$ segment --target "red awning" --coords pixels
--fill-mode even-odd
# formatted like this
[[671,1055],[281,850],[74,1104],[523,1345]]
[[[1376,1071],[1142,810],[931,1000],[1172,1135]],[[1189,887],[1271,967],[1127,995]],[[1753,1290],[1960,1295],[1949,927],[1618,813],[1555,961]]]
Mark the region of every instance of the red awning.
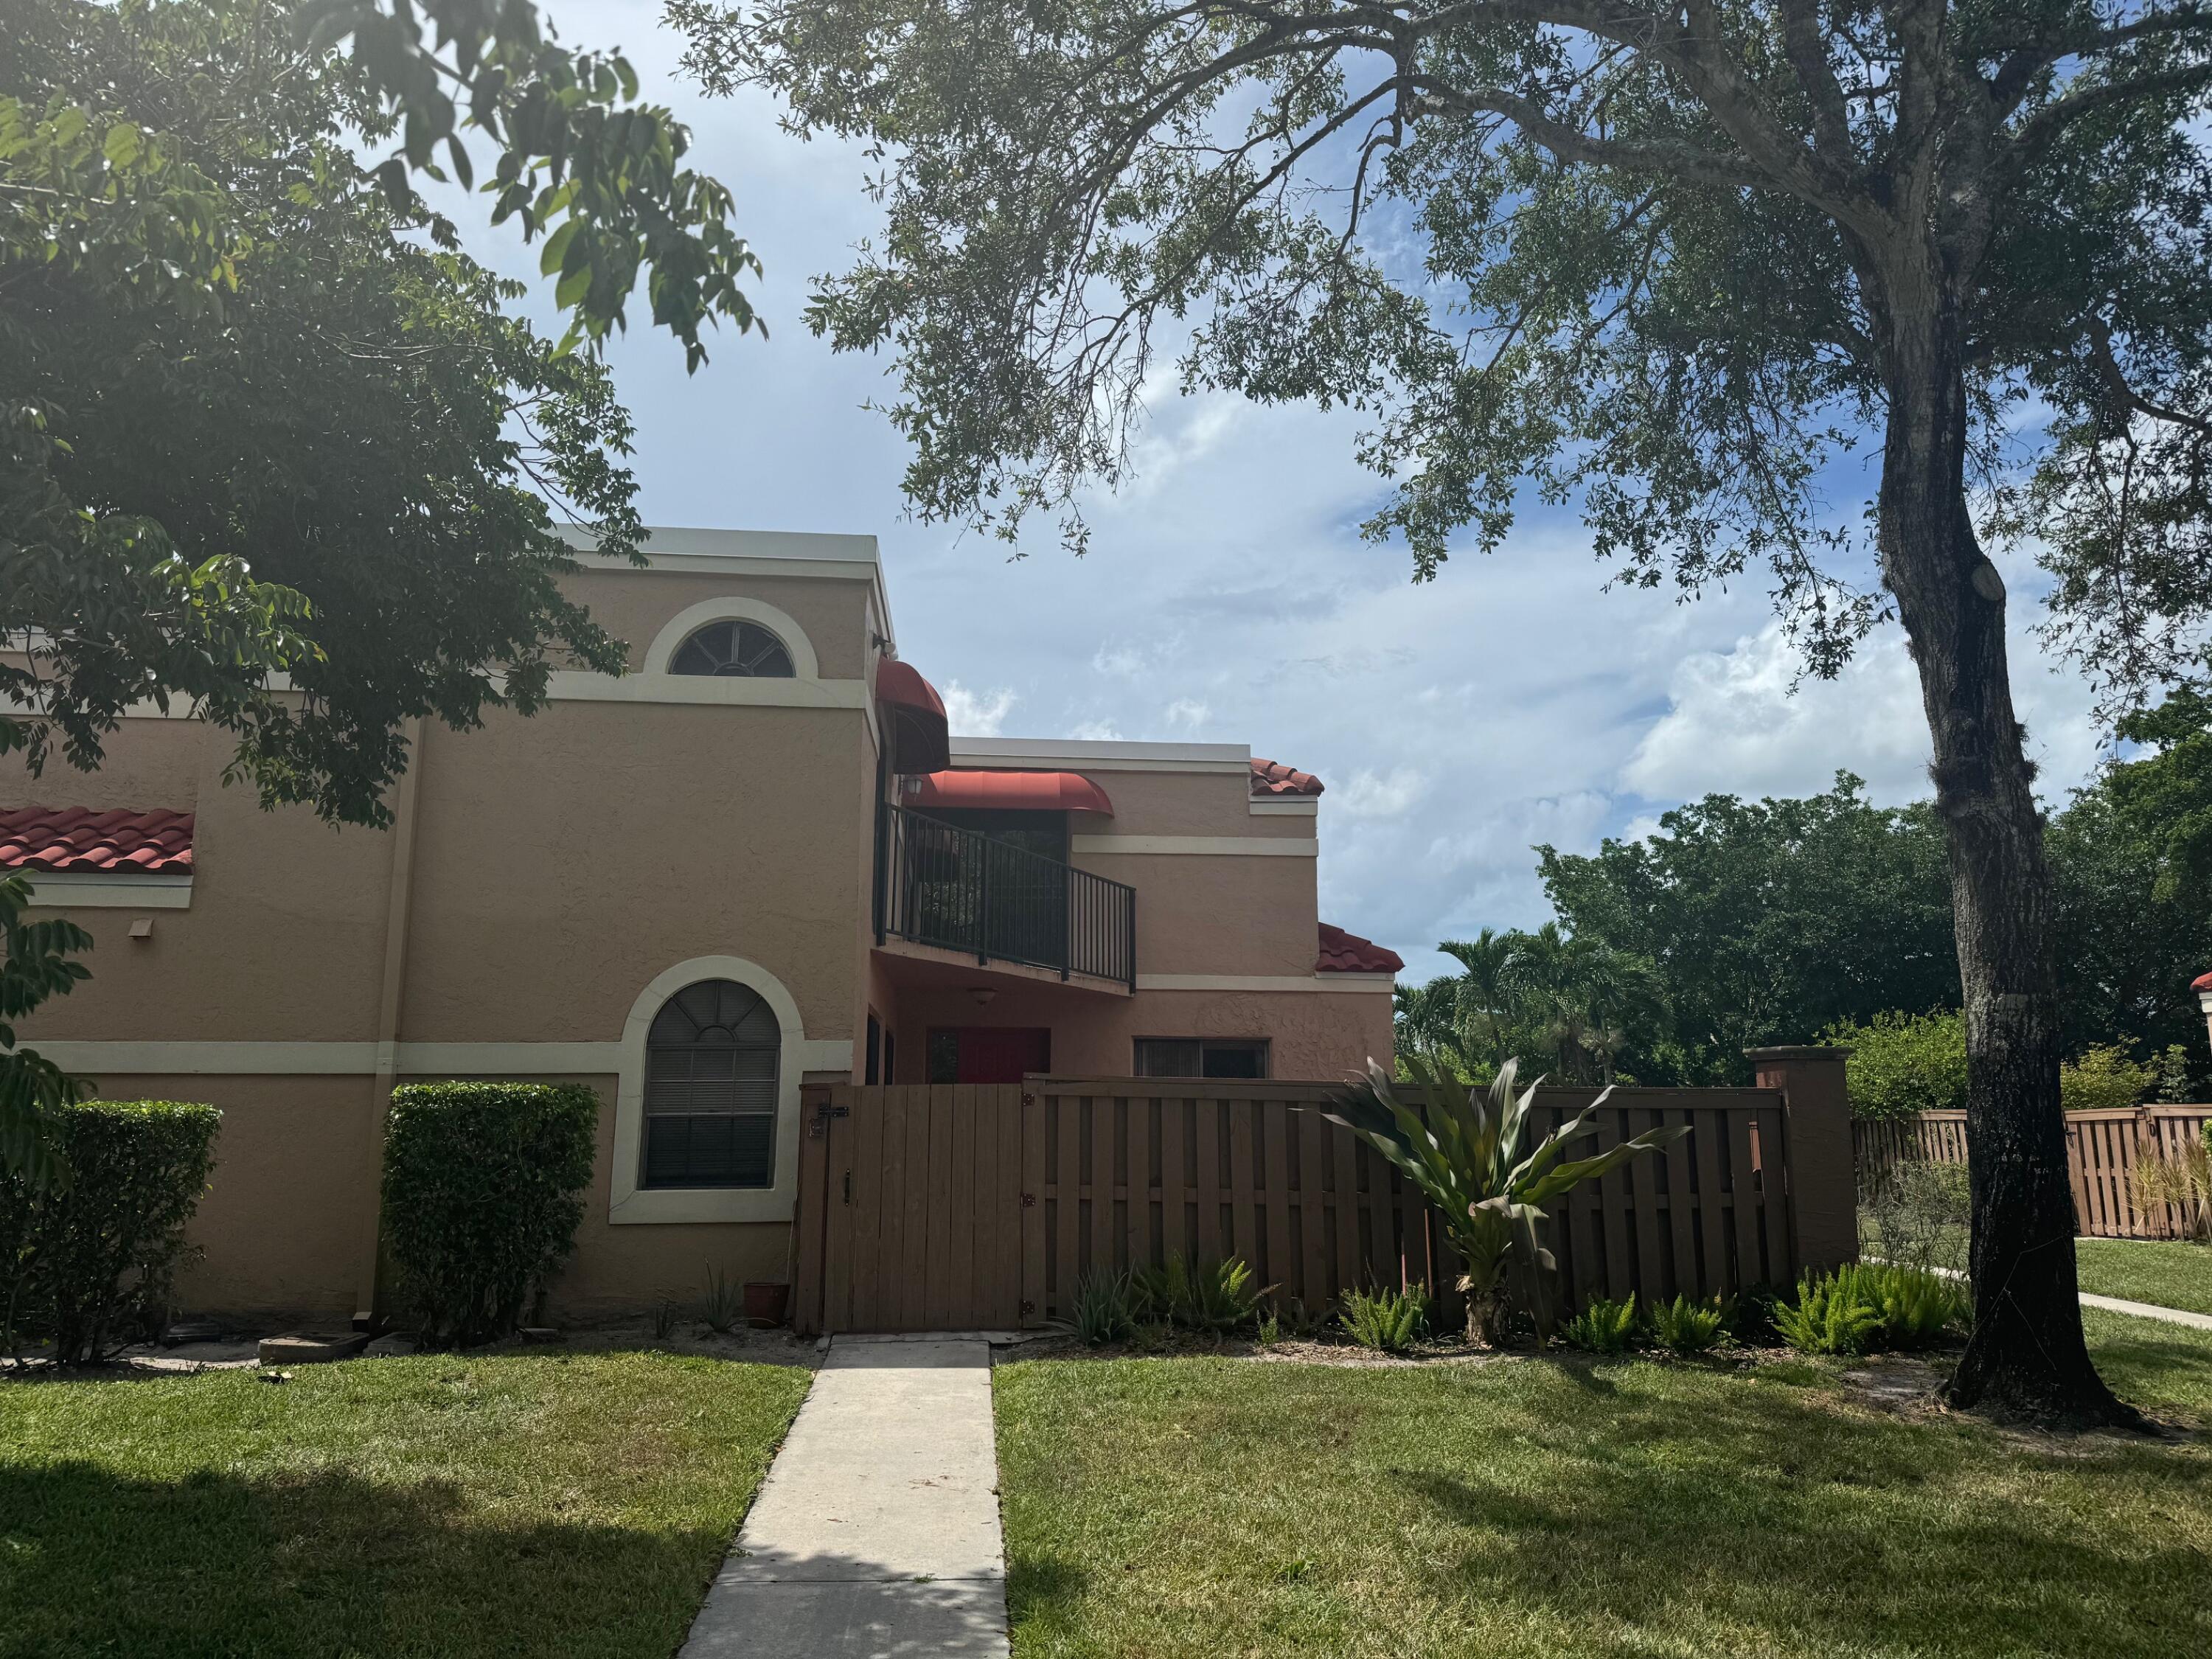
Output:
[[883,713],[892,772],[904,775],[939,771],[950,765],[949,730],[945,708],[938,693],[919,672],[903,662],[887,658],[878,665],[874,695]]
[[976,808],[1050,811],[1081,811],[1111,816],[1114,808],[1101,787],[1080,775],[1062,771],[962,770],[937,770],[920,779],[920,791],[902,795],[905,804],[927,808]]

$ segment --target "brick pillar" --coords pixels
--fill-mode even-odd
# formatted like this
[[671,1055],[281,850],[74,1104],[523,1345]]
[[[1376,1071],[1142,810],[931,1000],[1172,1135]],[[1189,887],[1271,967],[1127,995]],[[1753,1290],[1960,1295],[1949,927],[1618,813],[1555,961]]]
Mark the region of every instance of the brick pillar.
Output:
[[1786,1127],[1789,1188],[1802,1270],[1818,1272],[1857,1258],[1856,1194],[1853,1139],[1844,1065],[1851,1050],[1835,1047],[1774,1047],[1745,1051],[1754,1067],[1756,1087],[1782,1093]]

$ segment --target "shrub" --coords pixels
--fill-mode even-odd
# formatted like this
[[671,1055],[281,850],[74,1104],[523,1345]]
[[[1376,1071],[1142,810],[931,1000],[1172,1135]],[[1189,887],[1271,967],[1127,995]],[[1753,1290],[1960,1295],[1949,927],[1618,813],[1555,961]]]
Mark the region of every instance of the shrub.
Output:
[[1066,1328],[1086,1343],[1095,1346],[1129,1338],[1134,1331],[1136,1322],[1133,1316],[1130,1276],[1093,1266],[1079,1279]]
[[1923,1270],[1938,1267],[1965,1270],[1971,1233],[1971,1203],[1968,1165],[1907,1158],[1869,1174],[1861,1196],[1859,1213],[1862,1249],[1891,1261]]
[[183,1231],[207,1185],[220,1114],[213,1106],[191,1103],[87,1101],[63,1103],[49,1114],[52,1148],[67,1174],[61,1182],[40,1188],[23,1175],[0,1175],[0,1342],[12,1349],[20,1335],[52,1341],[54,1358],[69,1363],[96,1362],[166,1319],[175,1271],[189,1256]]
[[1795,1303],[1777,1304],[1771,1315],[1776,1330],[1790,1347],[1808,1354],[1851,1355],[1864,1352],[1881,1337],[1884,1322],[1881,1310],[1870,1299],[1856,1268],[1845,1267],[1817,1279],[1800,1279]]
[[505,1334],[519,1323],[534,1295],[569,1254],[582,1212],[581,1194],[592,1172],[599,1101],[585,1085],[486,1082],[409,1085],[394,1091],[386,1141],[382,1194],[386,1239],[398,1271],[398,1292],[428,1345],[480,1342]]
[[1654,1304],[1648,1321],[1655,1340],[1674,1353],[1686,1355],[1706,1352],[1717,1346],[1725,1334],[1734,1311],[1717,1295],[1706,1303],[1695,1303],[1679,1294],[1671,1304]]
[[1939,1340],[1951,1329],[1966,1326],[1971,1320],[1971,1298],[1963,1282],[1919,1268],[1893,1263],[1866,1264],[1840,1271],[1854,1275],[1859,1299],[1875,1308],[1881,1317],[1881,1343],[1892,1348],[1923,1347]]
[[744,1317],[744,1299],[742,1284],[720,1267],[710,1263],[707,1269],[707,1291],[702,1304],[702,1318],[709,1329],[718,1334],[726,1334],[737,1328]]
[[1185,1329],[1220,1334],[1256,1322],[1261,1291],[1254,1285],[1251,1268],[1239,1257],[1207,1264],[1195,1263],[1178,1252],[1159,1266],[1139,1268],[1127,1276],[1131,1317],[1137,1322],[1166,1321]]
[[2063,1110],[2106,1109],[2130,1109],[2138,1104],[2149,1094],[2158,1081],[2155,1067],[2134,1063],[2121,1045],[2094,1045],[2077,1060],[2063,1063],[2060,1072],[2061,1103]]
[[1619,1353],[1632,1346],[1637,1330],[1636,1304],[1633,1297],[1617,1302],[1601,1297],[1594,1299],[1560,1328],[1560,1338],[1571,1346],[1601,1354]]
[[1503,1334],[1509,1307],[1528,1317],[1540,1340],[1549,1337],[1554,1320],[1556,1263],[1540,1237],[1548,1204],[1630,1160],[1687,1135],[1687,1125],[1649,1128],[1581,1158],[1564,1156],[1572,1142],[1597,1128],[1594,1113],[1613,1092],[1610,1085],[1590,1104],[1533,1146],[1525,1147],[1536,1085],[1516,1094],[1517,1061],[1509,1059],[1481,1091],[1416,1054],[1404,1062],[1418,1088],[1402,1085],[1370,1060],[1366,1075],[1330,1097],[1324,1115],[1353,1132],[1403,1173],[1429,1200],[1463,1264],[1458,1288],[1466,1292],[1466,1334],[1470,1341],[1491,1341]]
[[1866,1024],[1839,1023],[1823,1034],[1822,1041],[1852,1048],[1846,1067],[1847,1087],[1852,1115],[1867,1120],[1906,1119],[1923,1110],[1965,1109],[1967,1088],[1966,1048],[1962,1013],[1944,1011],[1918,1016],[1894,1011],[1877,1013]]
[[1347,1334],[1362,1346],[1389,1353],[1407,1352],[1425,1332],[1430,1297],[1425,1285],[1414,1283],[1399,1290],[1383,1288],[1371,1293],[1349,1289],[1342,1296],[1339,1318]]

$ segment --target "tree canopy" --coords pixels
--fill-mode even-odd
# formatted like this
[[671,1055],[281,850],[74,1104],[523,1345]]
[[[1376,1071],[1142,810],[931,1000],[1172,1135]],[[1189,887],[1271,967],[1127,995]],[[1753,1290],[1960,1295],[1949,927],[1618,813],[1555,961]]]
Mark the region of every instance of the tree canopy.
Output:
[[[1977,1324],[1953,1394],[2085,1423],[2129,1419],[2087,1361],[2075,1285],[2057,1075],[2062,1037],[2041,817],[2009,681],[2005,586],[1984,535],[2042,537],[2060,573],[2057,634],[2122,703],[2164,674],[2212,606],[2197,512],[2212,404],[2205,106],[2212,82],[2212,13],[2187,0],[770,0],[753,7],[670,0],[708,88],[763,86],[785,99],[796,131],[843,134],[874,147],[884,232],[820,287],[809,320],[839,348],[889,352],[902,389],[889,411],[915,447],[906,490],[920,512],[1015,538],[1042,512],[1080,548],[1082,492],[1127,477],[1133,422],[1161,383],[1355,406],[1370,417],[1359,453],[1389,484],[1367,533],[1404,541],[1424,576],[1455,551],[1496,550],[1528,501],[1577,509],[1614,579],[1686,592],[1761,572],[1814,672],[1832,672],[1873,624],[1893,615],[1910,641],[1930,734],[1970,1051]],[[1878,477],[1863,514],[1830,496],[1879,434]]]
[[[105,738],[135,704],[187,708],[234,743],[230,770],[270,804],[305,803],[333,822],[382,823],[413,718],[471,726],[492,705],[536,709],[556,663],[619,672],[624,653],[556,584],[572,562],[558,522],[582,526],[613,554],[638,547],[628,418],[596,354],[645,271],[654,317],[699,364],[707,325],[755,324],[737,279],[757,266],[730,227],[728,192],[680,164],[688,140],[665,110],[636,101],[637,79],[618,55],[571,52],[542,35],[534,7],[513,0],[23,0],[0,11],[0,756],[17,751],[31,772],[100,765]],[[0,896],[9,944],[0,1038],[0,1154],[14,1167],[36,1158],[40,1113],[71,1090],[59,1071],[15,1044],[15,1022],[83,976],[57,966],[90,943],[80,931],[19,921],[21,884]],[[471,174],[470,137],[492,141],[495,216],[537,239],[569,337],[550,343],[506,308],[525,291],[475,264],[413,190],[416,177]]]
[[[1434,1054],[1453,1046],[1489,1066],[1515,1054],[1527,1069],[1579,1080],[1617,1074],[1657,1085],[1748,1085],[1747,1047],[1813,1042],[1842,1028],[1920,1030],[1918,1018],[1960,1006],[1942,830],[1926,803],[1886,809],[1866,801],[1861,780],[1842,772],[1830,792],[1798,799],[1711,795],[1664,815],[1654,834],[1631,841],[1607,839],[1594,855],[1534,849],[1556,919],[1533,931],[1484,929],[1475,939],[1440,944],[1462,970],[1399,993],[1401,1044]],[[2147,1064],[2179,1046],[2191,1076],[2212,1084],[2212,1054],[2189,981],[2212,963],[2212,913],[2197,890],[2163,887],[2159,840],[2114,807],[2112,780],[2124,766],[2076,793],[2049,821],[2064,1054],[2072,1058],[2117,1043]]]

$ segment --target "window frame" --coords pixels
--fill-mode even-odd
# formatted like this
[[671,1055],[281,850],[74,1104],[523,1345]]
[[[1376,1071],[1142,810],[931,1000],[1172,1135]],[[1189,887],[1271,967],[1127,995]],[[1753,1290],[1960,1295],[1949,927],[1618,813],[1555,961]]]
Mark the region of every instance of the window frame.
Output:
[[[792,679],[800,678],[798,656],[786,639],[767,623],[754,617],[730,616],[707,620],[693,629],[670,651],[666,672],[674,677],[707,678]],[[720,666],[704,671],[681,667],[683,658],[710,632],[728,629],[731,650]],[[732,665],[744,659],[747,631],[763,639],[781,659],[782,671],[765,672]]]
[[[1232,1037],[1178,1036],[1141,1036],[1133,1038],[1131,1076],[1166,1080],[1266,1080],[1272,1076],[1272,1039],[1266,1037]],[[1199,1068],[1196,1072],[1158,1072],[1144,1070],[1148,1044],[1189,1045],[1197,1050],[1194,1058]],[[1210,1051],[1249,1051],[1255,1054],[1256,1071],[1249,1075],[1240,1073],[1218,1073],[1206,1072],[1205,1064]]]
[[[782,1085],[784,1038],[775,1007],[759,990],[732,979],[711,977],[693,981],[664,999],[647,1030],[638,1158],[638,1189],[653,1192],[734,1191],[757,1192],[773,1189],[775,1184]],[[653,1173],[653,1143],[655,1124],[684,1119],[689,1134],[696,1134],[697,1120],[730,1120],[734,1139],[736,1120],[764,1121],[766,1140],[761,1180],[704,1179],[696,1166],[686,1165],[672,1177],[656,1179]],[[732,1097],[745,1081],[767,1083],[767,1105],[704,1110],[655,1109],[655,1085],[678,1081],[656,1077],[656,1055],[667,1052],[692,1056],[702,1051],[726,1053],[732,1056],[730,1082]],[[672,1041],[653,1035],[672,1011],[698,1026],[697,1017],[683,1002],[690,994],[708,988],[751,999],[734,1024],[748,1024],[757,1013],[775,1028],[773,1040],[720,1043]],[[767,1056],[767,1079],[744,1079],[741,1055]],[[702,1031],[723,1029],[719,1023],[700,1028]],[[684,1082],[720,1080],[685,1079]]]

